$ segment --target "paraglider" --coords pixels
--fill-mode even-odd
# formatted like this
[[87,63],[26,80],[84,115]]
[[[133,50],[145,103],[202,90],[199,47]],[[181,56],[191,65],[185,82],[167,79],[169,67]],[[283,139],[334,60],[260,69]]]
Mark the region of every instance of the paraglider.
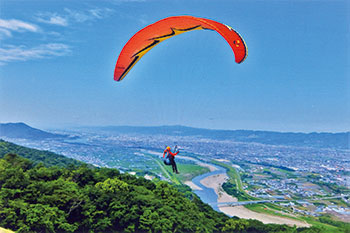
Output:
[[241,36],[231,27],[213,20],[190,16],[174,16],[163,19],[145,27],[136,33],[124,46],[119,56],[115,67],[114,76],[114,81],[121,81],[138,61],[149,51],[155,46],[161,42],[167,39],[185,32],[196,30],[212,30],[217,32],[225,39],[232,49],[234,53],[236,62],[240,63],[244,61],[247,55],[247,48],[245,43]]
[[[159,43],[174,36],[190,31],[197,30],[210,30],[215,31],[221,35],[225,39],[232,49],[237,63],[243,62],[247,56],[247,47],[242,37],[231,27],[213,20],[190,16],[173,16],[158,21],[145,27],[132,36],[124,46],[118,58],[114,72],[114,81],[122,81],[132,68],[141,58],[143,56]],[[179,153],[176,146],[174,154],[169,146],[163,152],[164,165],[172,165],[173,172],[179,174],[175,160],[175,156]]]
[[[163,153],[164,164],[167,165],[171,165],[174,173],[179,174],[175,160],[175,156],[179,153],[179,150],[177,150],[177,146],[175,146],[174,151],[174,153],[172,152],[170,147],[168,146],[167,146]],[[167,155],[166,157],[165,159],[165,155]]]

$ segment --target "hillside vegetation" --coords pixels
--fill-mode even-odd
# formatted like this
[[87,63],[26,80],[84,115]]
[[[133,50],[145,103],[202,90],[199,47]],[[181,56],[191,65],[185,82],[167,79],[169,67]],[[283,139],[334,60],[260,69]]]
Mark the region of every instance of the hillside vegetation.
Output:
[[181,185],[174,186],[162,181],[153,182],[140,177],[120,173],[117,169],[97,168],[51,152],[32,149],[0,140],[0,227],[20,232],[325,232],[320,228],[294,228],[284,225],[264,224],[258,221],[234,218],[230,218],[224,214],[214,211],[209,205],[205,204],[185,186]]
[[86,165],[63,167],[46,167],[42,164],[35,165],[29,160],[14,154],[7,154],[0,161],[0,226],[9,229],[21,232],[320,232],[315,228],[294,228],[283,225],[263,224],[259,221],[231,218],[215,211],[209,206],[203,203],[194,195],[187,197],[168,183],[160,181],[156,183],[127,174],[121,174],[117,169],[99,168],[90,168]]
[[25,158],[29,159],[35,164],[42,163],[46,166],[62,166],[64,167],[70,165],[68,164],[76,165],[83,164],[82,162],[48,151],[38,150],[25,147],[14,144],[0,139],[0,158],[1,158],[6,154],[10,153],[19,155]]

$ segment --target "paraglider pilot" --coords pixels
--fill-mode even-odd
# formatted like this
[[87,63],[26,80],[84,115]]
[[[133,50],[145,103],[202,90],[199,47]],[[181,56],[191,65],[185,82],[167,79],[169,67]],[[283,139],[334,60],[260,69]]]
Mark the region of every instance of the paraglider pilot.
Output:
[[[163,153],[163,157],[164,159],[166,153],[167,155],[167,157],[165,158],[169,159],[171,166],[172,164],[173,171],[174,173],[179,174],[175,160],[175,156],[180,152],[178,150],[177,152],[175,148],[175,153],[171,152],[171,148],[169,146],[167,147],[166,148]],[[177,147],[178,146],[174,147],[177,148]]]

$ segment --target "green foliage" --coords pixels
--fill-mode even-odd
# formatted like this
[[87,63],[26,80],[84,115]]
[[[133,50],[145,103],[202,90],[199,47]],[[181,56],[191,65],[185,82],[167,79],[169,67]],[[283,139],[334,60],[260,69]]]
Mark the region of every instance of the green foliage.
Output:
[[334,193],[336,194],[349,193],[349,189],[347,187],[341,186],[338,185],[334,183],[330,183],[319,181],[314,181],[314,183],[320,185],[320,186],[330,190]]
[[33,167],[29,161],[13,154],[0,159],[0,226],[20,232],[296,232],[294,228],[283,225],[263,224],[259,221],[230,218],[224,214],[215,211],[208,205],[203,203],[197,196],[193,195],[188,199],[179,189],[187,194],[188,190],[181,186],[175,187],[166,182],[160,181],[156,183],[140,178],[126,174],[120,174],[117,169],[97,168],[93,169],[83,165],[76,167],[44,167],[42,163]]
[[230,195],[235,197],[239,200],[245,200],[246,195],[237,188],[235,183],[228,182],[224,182],[226,183],[223,183],[222,187],[226,193],[228,193]]
[[222,229],[223,232],[240,232],[244,230],[249,226],[249,222],[247,220],[243,219],[242,219],[238,221],[233,219],[230,219],[226,221],[225,225]]
[[222,185],[224,191],[231,195],[235,197],[240,201],[250,200],[254,200],[258,199],[247,194],[243,189],[242,181],[241,180],[240,175],[235,168],[228,164],[212,160],[212,163],[216,164],[225,168],[229,177],[229,180]]
[[344,232],[350,232],[350,223],[347,223],[339,221],[333,220],[330,215],[323,215],[325,216],[320,216],[319,219],[320,222],[323,223],[334,226],[339,228],[344,229]]
[[191,188],[187,185],[186,185],[180,184],[182,185],[173,185],[173,187],[174,187],[180,192],[188,199],[192,200],[195,194],[193,193]]
[[[42,163],[46,166],[58,166],[65,167],[69,165],[69,164],[78,165],[82,164],[82,162],[51,152],[33,149],[17,145],[0,139],[0,158],[1,158],[7,154],[16,154],[28,159],[29,159],[35,164]],[[0,168],[1,170],[1,166],[0,164]]]
[[125,193],[129,192],[129,188],[127,183],[116,178],[112,179],[109,178],[104,181],[105,182],[100,182],[95,185],[95,187],[101,189],[105,192],[108,192],[116,194],[125,192]]

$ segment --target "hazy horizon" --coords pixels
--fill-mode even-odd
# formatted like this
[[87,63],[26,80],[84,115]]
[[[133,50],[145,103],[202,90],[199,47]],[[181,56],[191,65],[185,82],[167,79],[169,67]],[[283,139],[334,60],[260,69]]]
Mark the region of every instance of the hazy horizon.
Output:
[[330,133],[334,134],[341,133],[350,133],[350,131],[336,131],[332,132],[328,131],[281,131],[273,130],[251,129],[230,129],[210,128],[198,127],[183,125],[67,125],[58,127],[46,126],[39,126],[31,125],[25,122],[0,122],[0,124],[11,124],[22,123],[34,128],[42,130],[72,130],[75,128],[92,128],[97,127],[95,128],[104,127],[148,127],[150,128],[155,127],[153,128],[162,127],[182,127],[207,130],[211,130],[236,131],[264,131],[268,132],[285,133],[302,133],[306,134],[317,133]]

